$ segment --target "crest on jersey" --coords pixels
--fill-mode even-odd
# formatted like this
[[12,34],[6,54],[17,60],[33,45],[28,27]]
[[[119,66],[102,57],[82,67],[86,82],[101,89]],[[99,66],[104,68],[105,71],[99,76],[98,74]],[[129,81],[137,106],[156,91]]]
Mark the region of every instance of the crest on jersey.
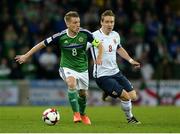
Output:
[[79,42],[83,42],[84,41],[83,37],[79,37],[78,41],[79,39]]

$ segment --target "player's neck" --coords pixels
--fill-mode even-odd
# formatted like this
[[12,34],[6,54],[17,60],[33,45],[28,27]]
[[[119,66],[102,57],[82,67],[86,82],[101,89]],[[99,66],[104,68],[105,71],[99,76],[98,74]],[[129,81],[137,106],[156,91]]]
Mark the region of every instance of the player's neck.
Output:
[[76,37],[78,33],[72,31],[68,29],[67,32],[68,36],[72,38]]
[[108,32],[102,28],[100,29],[103,34],[108,35],[111,33],[109,32]]

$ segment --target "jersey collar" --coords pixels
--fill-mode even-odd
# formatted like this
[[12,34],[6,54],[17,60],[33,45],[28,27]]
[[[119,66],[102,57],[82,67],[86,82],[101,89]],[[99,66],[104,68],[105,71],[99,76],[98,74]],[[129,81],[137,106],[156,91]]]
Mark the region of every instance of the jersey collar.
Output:
[[71,38],[75,38],[78,34],[78,33],[74,36],[73,37],[69,35],[68,30],[67,28],[66,30],[67,36]]
[[101,28],[99,30],[104,36],[108,37],[111,33],[110,31],[109,35],[107,35],[103,32]]

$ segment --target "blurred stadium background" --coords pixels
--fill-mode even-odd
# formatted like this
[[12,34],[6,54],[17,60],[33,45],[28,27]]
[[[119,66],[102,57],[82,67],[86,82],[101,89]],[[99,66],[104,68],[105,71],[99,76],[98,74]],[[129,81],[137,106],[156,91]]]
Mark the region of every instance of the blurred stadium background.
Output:
[[[34,55],[26,64],[18,65],[14,60],[15,55],[23,54],[37,43],[49,36],[66,28],[65,27],[63,17],[66,12],[70,10],[74,10],[78,11],[81,17],[81,26],[88,29],[93,32],[99,28],[99,24],[100,14],[106,9],[112,9],[116,15],[116,21],[115,30],[118,31],[121,37],[121,42],[124,48],[128,51],[131,56],[141,62],[142,66],[140,70],[132,70],[132,67],[125,61],[118,57],[117,61],[120,68],[125,75],[131,80],[138,92],[139,98],[135,103],[137,105],[147,105],[151,106],[162,105],[173,105],[180,106],[180,19],[180,0],[1,0],[0,3],[0,32],[0,105],[68,105],[68,101],[66,95],[66,86],[58,74],[59,60],[60,53],[56,46],[47,48]],[[101,101],[101,90],[98,89],[92,78],[92,60],[90,55],[89,59],[90,73],[90,84],[88,104],[92,106],[107,105],[114,105],[118,103],[117,101],[111,99],[111,103],[105,103]]]

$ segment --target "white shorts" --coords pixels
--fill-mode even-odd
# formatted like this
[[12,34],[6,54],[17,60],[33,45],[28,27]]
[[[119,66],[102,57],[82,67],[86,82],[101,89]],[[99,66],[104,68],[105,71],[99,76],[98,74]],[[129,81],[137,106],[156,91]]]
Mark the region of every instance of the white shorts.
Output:
[[84,89],[84,90],[88,90],[89,82],[88,70],[84,71],[86,72],[81,72],[81,73],[65,67],[60,67],[59,69],[59,73],[62,79],[65,81],[67,77],[72,76],[76,79],[77,83],[77,87],[76,85],[77,90]]

